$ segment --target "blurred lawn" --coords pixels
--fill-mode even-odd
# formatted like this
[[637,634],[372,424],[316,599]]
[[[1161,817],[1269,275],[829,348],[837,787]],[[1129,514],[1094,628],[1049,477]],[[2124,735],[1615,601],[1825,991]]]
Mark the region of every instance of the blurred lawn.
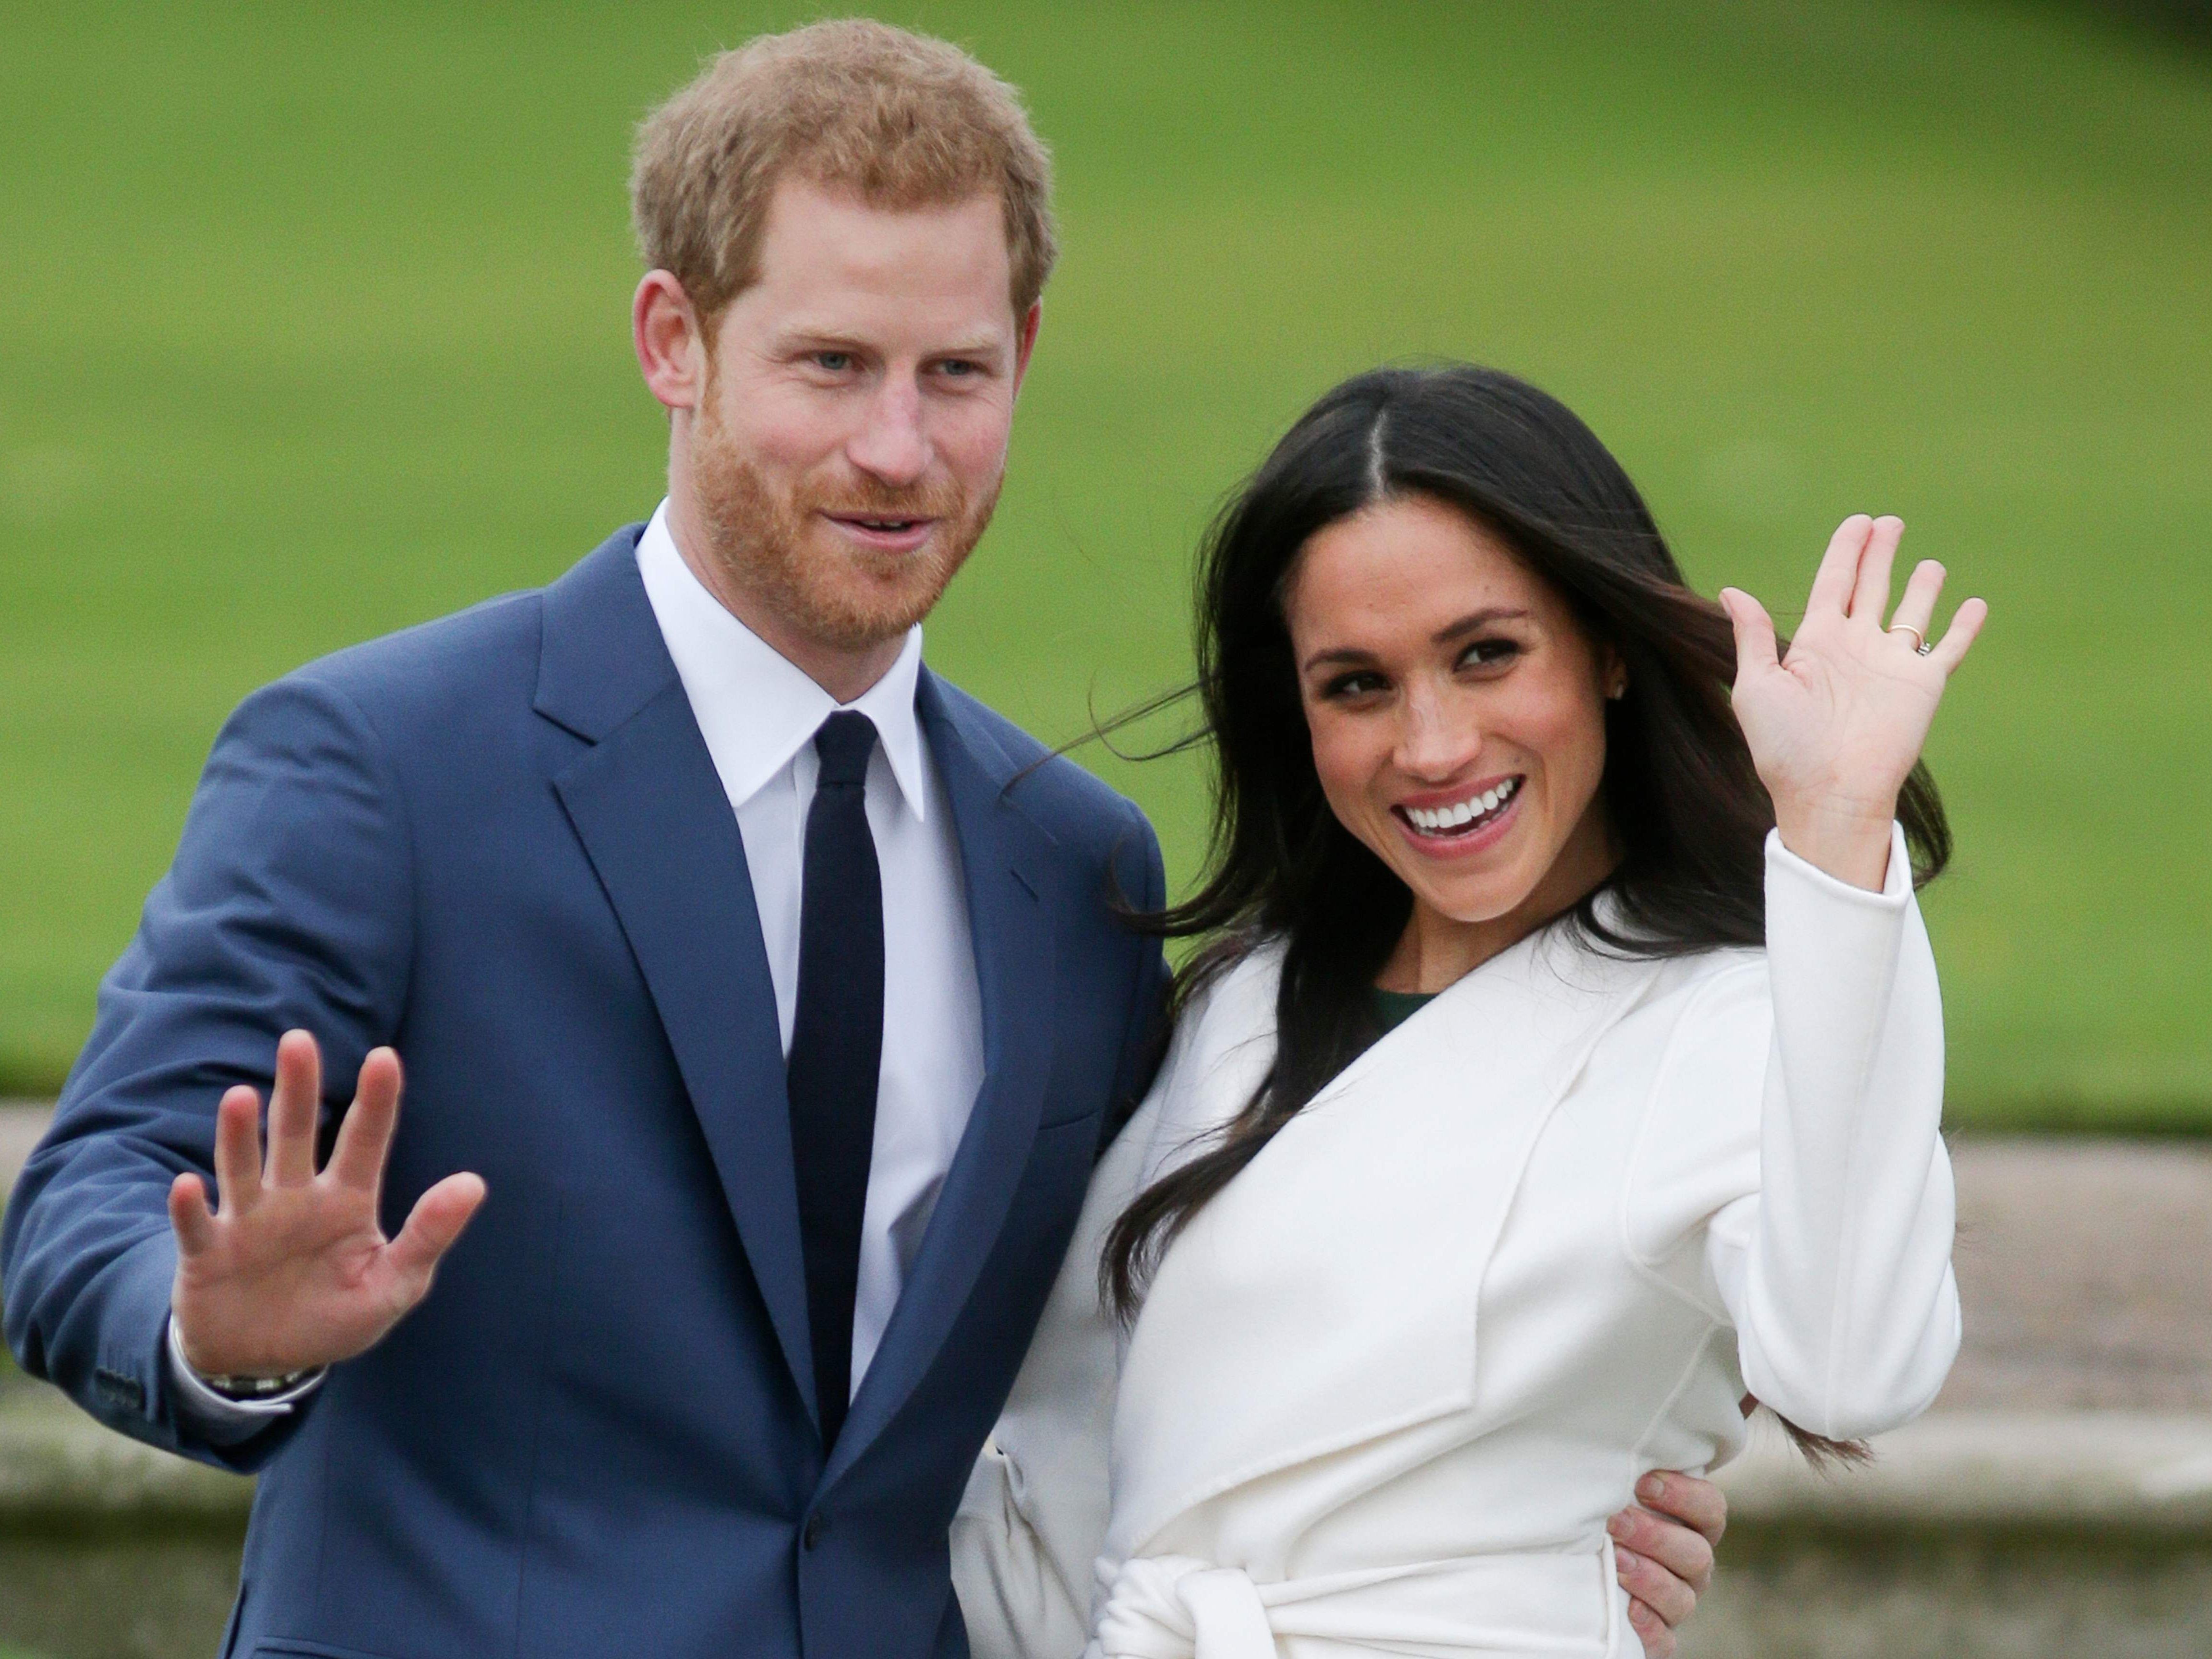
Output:
[[[889,15],[964,40],[1025,88],[1060,161],[1066,247],[999,524],[930,632],[933,662],[1041,733],[1054,737],[1182,672],[1188,551],[1214,503],[1306,399],[1381,358],[1449,353],[1512,367],[1573,402],[1631,465],[1699,582],[1737,581],[1793,610],[1827,529],[1848,510],[1896,510],[1996,615],[1936,739],[1962,855],[1930,902],[1954,1032],[1954,1115],[1968,1121],[2212,1122],[2204,646],[2212,551],[2212,60],[2057,9],[1899,3],[996,5],[902,3]],[[52,1088],[88,1026],[93,988],[168,857],[199,762],[222,714],[252,685],[343,643],[550,577],[656,499],[665,431],[629,359],[623,175],[629,125],[713,47],[805,15],[791,6],[0,3],[0,1093]],[[1182,876],[1200,850],[1202,775],[1181,763],[1133,769],[1092,759],[1153,812]]]

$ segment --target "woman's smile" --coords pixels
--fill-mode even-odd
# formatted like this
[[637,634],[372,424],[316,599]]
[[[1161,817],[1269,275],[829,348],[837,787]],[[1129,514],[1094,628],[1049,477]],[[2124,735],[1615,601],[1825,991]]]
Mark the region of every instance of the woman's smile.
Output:
[[1431,792],[1402,799],[1390,809],[1410,843],[1425,857],[1462,858],[1496,846],[1509,833],[1517,817],[1516,808],[1527,778],[1525,775],[1515,774],[1454,789]]

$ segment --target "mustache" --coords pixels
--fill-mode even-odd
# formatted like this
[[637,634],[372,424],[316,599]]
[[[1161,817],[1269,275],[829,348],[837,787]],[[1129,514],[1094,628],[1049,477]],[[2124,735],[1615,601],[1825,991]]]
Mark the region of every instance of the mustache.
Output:
[[840,516],[890,519],[948,519],[958,516],[968,503],[965,492],[949,481],[940,481],[895,488],[875,481],[854,481],[830,490],[807,493],[798,504],[806,510]]

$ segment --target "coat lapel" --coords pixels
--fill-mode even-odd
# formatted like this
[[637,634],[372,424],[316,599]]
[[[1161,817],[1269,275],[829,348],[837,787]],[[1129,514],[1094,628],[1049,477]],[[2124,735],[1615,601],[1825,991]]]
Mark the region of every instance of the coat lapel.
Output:
[[[1539,1136],[1604,1032],[1632,1007],[1658,970],[1648,961],[1613,961],[1541,933],[1476,970],[1361,1055],[1274,1136],[1243,1171],[1193,1218],[1162,1258],[1128,1343],[1116,1406],[1116,1440],[1147,1448],[1116,1492],[1115,1546],[1139,1540],[1194,1504],[1273,1471],[1465,1410],[1474,1399],[1478,1311],[1484,1278]],[[1189,1103],[1190,1117],[1217,1122],[1235,1110],[1251,1080],[1249,1068],[1227,1066],[1190,1084],[1201,1092],[1233,1085],[1238,1099]],[[1243,1054],[1251,1038],[1273,1046],[1273,976],[1246,1026],[1217,1035],[1215,1048]]]
[[553,786],[617,915],[653,998],[791,1373],[811,1411],[814,1397],[784,1066],[775,1000],[739,830],[636,573],[635,529],[620,534],[547,591],[537,710],[591,744],[553,778]]
[[1051,913],[1042,899],[1054,843],[1008,797],[1019,769],[924,671],[916,696],[924,733],[950,800],[962,860],[981,1008],[985,1077],[919,1252],[824,1477],[825,1485],[849,1467],[890,1422],[923,1377],[974,1289],[1022,1177],[1041,1114],[1052,1060],[1054,945]]

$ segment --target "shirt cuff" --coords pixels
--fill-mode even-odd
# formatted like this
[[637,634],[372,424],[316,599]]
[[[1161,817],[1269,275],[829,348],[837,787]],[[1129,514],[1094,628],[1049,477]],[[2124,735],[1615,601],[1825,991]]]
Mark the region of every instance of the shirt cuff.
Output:
[[250,1401],[234,1398],[214,1390],[185,1358],[173,1319],[167,1322],[165,1341],[168,1377],[178,1416],[214,1443],[228,1445],[249,1437],[292,1413],[295,1405],[310,1396],[324,1382],[327,1369],[320,1369],[283,1393]]

